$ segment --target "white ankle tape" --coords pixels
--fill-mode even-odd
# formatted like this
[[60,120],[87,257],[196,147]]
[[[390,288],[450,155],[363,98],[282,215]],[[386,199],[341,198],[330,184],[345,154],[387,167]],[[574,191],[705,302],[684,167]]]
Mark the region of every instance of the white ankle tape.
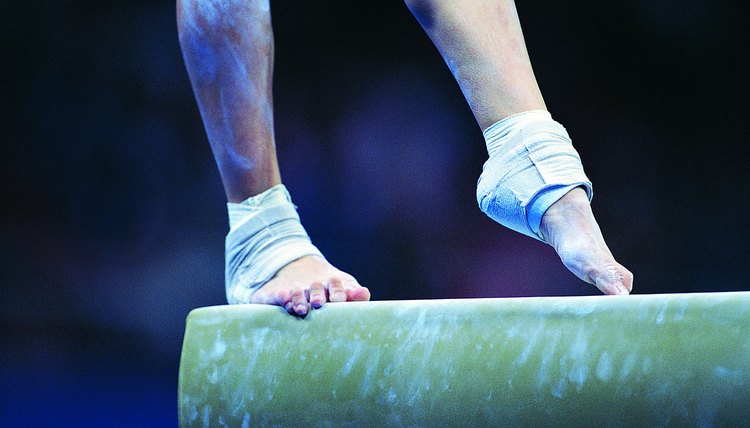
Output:
[[227,203],[230,228],[225,244],[226,269],[225,274],[227,300],[230,304],[249,303],[253,293],[271,279],[282,267],[303,256],[312,255],[323,257],[319,250],[313,245],[301,223],[295,207],[285,186],[280,184],[240,203]]
[[573,147],[569,135],[563,126],[552,119],[548,111],[536,110],[512,115],[493,124],[484,131],[489,157],[485,163],[477,187],[477,200],[482,211],[499,223],[513,230],[544,241],[540,228],[542,216],[548,208],[573,188],[580,186],[584,187],[590,201],[593,196],[592,184],[584,173],[579,154]]

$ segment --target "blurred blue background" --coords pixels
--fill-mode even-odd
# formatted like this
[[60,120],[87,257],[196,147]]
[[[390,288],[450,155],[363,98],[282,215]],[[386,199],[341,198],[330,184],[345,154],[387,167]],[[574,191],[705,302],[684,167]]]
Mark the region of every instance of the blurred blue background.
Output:
[[[223,240],[227,227],[224,196],[179,51],[172,1],[153,1],[31,0],[0,5],[0,42],[3,47],[0,173],[0,323],[0,426],[174,426],[177,422],[177,373],[185,317],[192,308],[225,303],[223,283]],[[501,228],[476,209],[475,185],[486,155],[481,133],[442,59],[401,2],[330,2],[272,2],[277,54],[275,88],[277,139],[282,174],[312,238],[335,265],[356,275],[377,299],[397,299],[598,294],[564,269],[551,248]],[[614,255],[635,274],[635,291],[642,293],[750,290],[748,203],[748,15],[734,3],[715,1],[662,2],[639,0],[556,2],[547,0],[518,4],[533,65],[551,113],[569,130],[596,190],[593,207]]]

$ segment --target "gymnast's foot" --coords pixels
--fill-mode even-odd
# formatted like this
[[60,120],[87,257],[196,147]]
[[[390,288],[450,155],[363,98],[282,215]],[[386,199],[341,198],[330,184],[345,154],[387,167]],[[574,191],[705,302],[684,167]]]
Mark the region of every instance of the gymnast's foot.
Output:
[[323,258],[316,256],[306,256],[292,262],[285,266],[268,282],[253,294],[251,303],[256,303],[276,305],[284,307],[291,314],[305,316],[311,308],[320,308],[327,302],[365,301],[370,299],[370,291],[365,287],[361,286],[353,276],[334,267]]
[[570,191],[547,210],[542,218],[541,231],[546,240],[556,251],[565,266],[579,278],[595,286],[605,294],[615,295],[619,294],[626,295],[632,290],[633,274],[617,262],[605,243],[599,227],[594,217],[585,191],[581,187]]

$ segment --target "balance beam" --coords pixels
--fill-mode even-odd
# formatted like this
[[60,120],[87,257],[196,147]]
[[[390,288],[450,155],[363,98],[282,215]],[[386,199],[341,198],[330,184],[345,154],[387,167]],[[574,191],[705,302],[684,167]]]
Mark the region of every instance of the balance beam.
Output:
[[303,319],[292,317],[281,308],[261,305],[218,306],[195,309],[188,316],[179,374],[179,412],[181,426],[492,426],[742,426],[750,422],[750,292],[652,295],[389,301],[326,304]]

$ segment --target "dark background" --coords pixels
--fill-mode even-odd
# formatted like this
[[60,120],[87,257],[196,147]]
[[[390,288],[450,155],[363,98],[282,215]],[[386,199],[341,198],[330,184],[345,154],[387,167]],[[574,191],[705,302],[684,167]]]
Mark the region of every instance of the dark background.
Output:
[[[177,421],[177,371],[185,317],[192,308],[225,303],[223,280],[223,239],[227,229],[225,199],[181,58],[172,1],[3,1],[0,19],[3,60],[0,171],[0,344],[0,426],[174,426]],[[277,138],[283,178],[314,241],[334,264],[356,275],[378,300],[397,299],[598,294],[564,269],[551,248],[497,226],[476,208],[475,185],[486,155],[481,133],[443,61],[402,2],[272,2],[277,54],[275,88]],[[595,188],[593,207],[614,255],[635,274],[636,293],[706,292],[748,289],[748,118],[747,14],[732,4],[713,0],[668,2],[637,0],[556,2],[551,0],[519,3],[518,7],[533,64],[550,112],[569,130]]]

